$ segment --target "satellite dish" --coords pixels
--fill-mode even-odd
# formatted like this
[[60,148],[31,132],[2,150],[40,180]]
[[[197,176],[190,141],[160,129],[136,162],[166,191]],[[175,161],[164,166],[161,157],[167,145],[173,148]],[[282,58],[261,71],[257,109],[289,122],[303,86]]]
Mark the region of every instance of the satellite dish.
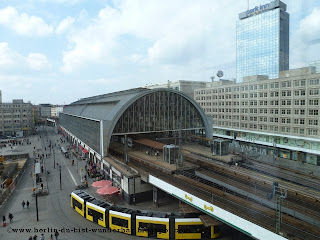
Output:
[[224,74],[222,73],[224,72],[220,70],[217,72],[217,75],[220,79]]

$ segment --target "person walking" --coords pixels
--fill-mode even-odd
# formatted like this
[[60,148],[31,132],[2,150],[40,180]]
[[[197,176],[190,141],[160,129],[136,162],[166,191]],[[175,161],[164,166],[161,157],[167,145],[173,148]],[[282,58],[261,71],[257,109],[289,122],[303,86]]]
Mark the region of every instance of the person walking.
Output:
[[28,240],[33,240],[31,235]]
[[53,240],[53,234],[51,234],[50,239],[51,240]]
[[4,214],[2,218],[4,224],[5,220],[6,222],[6,218]]
[[40,237],[40,240],[45,240],[43,232]]
[[30,204],[28,200],[26,204],[27,205],[27,209],[29,209],[29,206]]
[[13,217],[12,213],[9,212],[8,216],[10,221],[11,224],[12,222]]
[[22,202],[22,206],[24,210],[25,203],[24,199]]
[[37,240],[38,236],[35,234],[33,238],[33,240]]
[[56,240],[58,240],[58,238],[59,234],[57,230],[56,230],[54,235],[55,235]]

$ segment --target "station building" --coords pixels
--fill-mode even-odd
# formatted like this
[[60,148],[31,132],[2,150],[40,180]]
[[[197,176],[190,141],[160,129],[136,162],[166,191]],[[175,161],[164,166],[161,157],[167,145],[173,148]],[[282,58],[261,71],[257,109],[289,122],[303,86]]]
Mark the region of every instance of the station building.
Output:
[[[96,163],[98,168],[123,190],[125,201],[132,202],[133,194],[137,200],[142,193],[150,192],[152,197],[152,186],[146,183],[135,170],[124,164],[109,156],[110,148],[112,144],[122,145],[125,153],[127,153],[126,149],[134,144],[141,144],[149,147],[157,151],[162,150],[153,145],[153,140],[162,139],[173,139],[185,137],[187,135],[195,135],[212,138],[212,118],[207,116],[197,102],[187,95],[181,92],[171,89],[156,89],[136,88],[82,99],[64,107],[63,111],[59,116],[59,128],[69,139],[75,146],[81,148],[82,152],[87,155],[88,159]],[[127,155],[125,154],[126,162],[128,162]]]

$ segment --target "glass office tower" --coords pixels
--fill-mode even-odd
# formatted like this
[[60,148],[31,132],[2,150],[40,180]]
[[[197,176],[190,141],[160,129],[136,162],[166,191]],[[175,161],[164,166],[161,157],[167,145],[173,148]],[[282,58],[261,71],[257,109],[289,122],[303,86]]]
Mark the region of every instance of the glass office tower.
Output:
[[286,5],[278,0],[267,4],[261,5],[239,14],[239,20],[237,24],[237,81],[241,82],[244,76],[261,75],[268,75],[270,79],[278,78],[279,74],[279,71],[288,70],[289,68],[289,15],[286,11]]

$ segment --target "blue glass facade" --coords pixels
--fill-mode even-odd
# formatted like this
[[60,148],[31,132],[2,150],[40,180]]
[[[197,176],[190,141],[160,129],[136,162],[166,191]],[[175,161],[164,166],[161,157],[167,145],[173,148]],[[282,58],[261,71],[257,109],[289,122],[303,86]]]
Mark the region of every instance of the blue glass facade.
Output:
[[279,71],[288,70],[289,68],[289,14],[281,8],[276,8],[239,20],[237,23],[237,81],[241,82],[244,76],[261,75],[268,75],[270,79],[278,78],[279,74]]

